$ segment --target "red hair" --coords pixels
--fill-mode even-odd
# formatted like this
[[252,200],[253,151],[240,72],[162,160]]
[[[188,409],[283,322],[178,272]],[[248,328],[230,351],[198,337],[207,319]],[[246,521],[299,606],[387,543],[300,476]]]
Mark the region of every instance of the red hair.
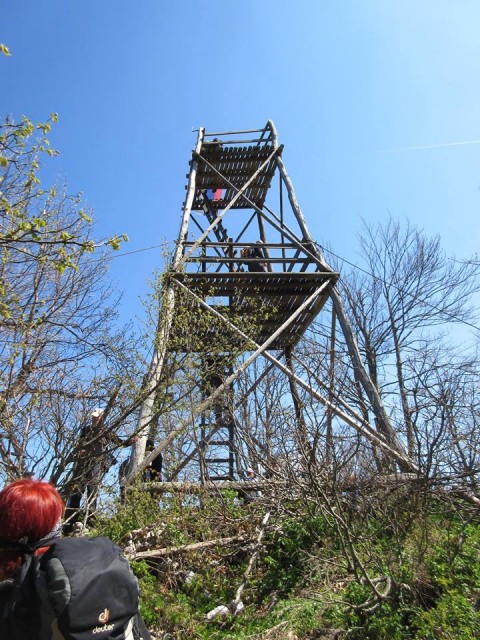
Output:
[[[64,503],[57,490],[49,483],[37,480],[27,479],[21,479],[12,483],[0,491],[0,547],[2,542],[16,542],[25,537],[32,543],[36,542],[52,531],[58,523],[64,512]],[[23,554],[18,551],[0,551],[0,573],[5,577],[11,575],[22,562]]]

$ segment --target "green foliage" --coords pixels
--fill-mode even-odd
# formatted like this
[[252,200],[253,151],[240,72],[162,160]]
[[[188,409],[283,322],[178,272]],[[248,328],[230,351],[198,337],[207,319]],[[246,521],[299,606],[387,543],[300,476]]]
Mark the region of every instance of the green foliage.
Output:
[[158,593],[158,582],[155,576],[151,571],[148,565],[145,561],[135,561],[131,563],[132,569],[139,581],[141,599],[140,606],[140,612],[146,624],[153,627],[157,622],[164,603],[162,596]]
[[[176,288],[176,308],[178,312],[175,316],[171,333],[169,337],[169,350],[192,353],[229,353],[233,364],[236,356],[253,348],[251,341],[242,337],[215,314],[203,308],[201,304],[181,288]],[[241,305],[225,305],[207,291],[202,291],[202,295],[213,309],[229,322],[238,327],[247,335],[255,339],[266,322],[275,312],[274,307],[269,307],[257,297],[243,298]],[[170,276],[167,272],[158,284],[160,288]]]
[[[479,569],[480,531],[478,525],[464,525],[458,514],[452,511],[438,509],[435,505],[431,516],[419,515],[418,520],[405,537],[396,554],[392,555],[386,544],[388,537],[380,536],[379,544],[371,543],[369,552],[364,554],[361,558],[368,570],[372,572],[372,556],[376,556],[376,563],[383,566],[383,572],[395,578],[388,600],[373,606],[364,606],[368,602],[372,602],[372,593],[367,584],[351,581],[337,596],[339,604],[329,606],[323,619],[331,625],[349,630],[349,637],[360,640],[407,639],[429,640],[435,638],[458,638],[469,640],[478,637],[479,613],[480,574]],[[375,516],[370,516],[370,525],[365,531],[374,526]]]
[[[71,195],[54,186],[44,188],[41,184],[40,173],[43,160],[59,154],[51,148],[48,138],[53,123],[57,122],[58,116],[53,112],[47,122],[35,123],[23,116],[21,122],[15,124],[8,120],[0,125],[0,255],[2,298],[0,313],[6,320],[13,316],[12,306],[15,306],[15,269],[19,270],[18,264],[26,265],[34,262],[51,267],[61,274],[70,269],[78,269],[83,254],[93,252],[96,248],[108,246],[116,251],[127,238],[124,234],[98,241],[90,239],[91,217],[86,214],[81,206],[81,194]],[[3,45],[2,53],[8,54],[8,49]]]
[[118,501],[116,510],[114,514],[108,517],[100,518],[96,526],[96,534],[108,537],[115,542],[119,542],[130,531],[158,523],[160,514],[158,497],[134,487],[132,490],[127,492],[127,497],[123,503]]
[[[354,607],[332,606],[328,608],[324,615],[324,621],[330,626],[349,630],[349,637],[353,640],[406,640],[412,637],[409,632],[409,616],[392,602],[383,602],[371,613],[366,613],[359,609],[357,611]],[[357,584],[351,584],[344,595],[353,604],[360,605],[368,596],[368,590]]]
[[416,637],[425,640],[477,640],[480,636],[480,614],[477,601],[476,605],[460,592],[451,590],[444,593],[433,608],[425,611],[419,611],[415,619],[415,626],[417,630]]
[[291,516],[283,520],[281,525],[267,541],[268,547],[268,553],[264,559],[264,564],[268,568],[266,573],[262,578],[262,589],[265,594],[273,590],[277,591],[283,595],[287,594],[301,582],[306,570],[306,564],[309,560],[309,553],[320,532],[317,528],[323,528],[323,521],[305,520],[301,522]]
[[[306,510],[300,501],[290,500],[283,503],[284,510],[275,515],[265,537],[265,548],[254,569],[242,597],[245,609],[241,615],[207,621],[204,614],[221,604],[228,604],[234,596],[249,558],[249,550],[216,547],[173,556],[159,567],[157,562],[134,564],[142,589],[142,611],[149,624],[161,634],[169,633],[176,638],[241,639],[250,636],[260,639],[286,640],[294,634],[301,640],[328,637],[328,629],[337,629],[352,640],[472,640],[479,637],[480,549],[480,531],[477,523],[463,521],[461,511],[441,507],[433,501],[421,514],[413,504],[415,519],[408,512],[408,503],[388,526],[384,504],[362,516],[361,534],[351,525],[351,544],[371,580],[380,575],[389,575],[393,586],[384,600],[378,600],[361,571],[351,565],[351,555],[345,556],[345,545],[340,544],[336,523],[319,509]],[[256,505],[240,506],[231,490],[192,501],[185,497],[153,498],[144,492],[134,491],[131,497],[105,525],[102,532],[120,538],[130,529],[150,524],[161,527],[161,540],[158,545],[167,548],[241,533],[250,539],[254,538],[261,515],[255,511]],[[186,582],[185,575],[191,572],[195,575]],[[376,583],[381,592],[384,583]]]
[[460,583],[463,589],[480,591],[480,530],[478,526],[472,525],[463,528],[458,520],[450,520],[446,528],[436,528],[434,538],[431,542],[428,551],[425,556],[425,565],[433,585],[439,592],[449,589]]
[[124,241],[124,242],[128,242],[128,238],[127,234],[123,234],[120,236],[115,236],[111,238],[107,241],[108,245],[114,250],[119,250],[121,246],[121,242]]

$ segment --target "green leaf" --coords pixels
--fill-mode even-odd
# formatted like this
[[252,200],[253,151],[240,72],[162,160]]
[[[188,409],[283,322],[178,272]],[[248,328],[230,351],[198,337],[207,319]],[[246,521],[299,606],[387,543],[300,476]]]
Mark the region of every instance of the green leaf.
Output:
[[87,222],[90,223],[92,222],[92,219],[83,209],[79,211],[79,217],[83,219]]

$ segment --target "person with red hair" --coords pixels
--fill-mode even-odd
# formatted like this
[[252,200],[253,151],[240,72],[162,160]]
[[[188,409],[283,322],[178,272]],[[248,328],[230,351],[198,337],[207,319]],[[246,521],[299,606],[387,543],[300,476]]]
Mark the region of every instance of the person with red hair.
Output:
[[63,501],[57,490],[49,483],[42,481],[30,479],[21,479],[12,483],[0,491],[0,579],[10,578],[21,565],[25,556],[21,546],[35,545],[35,555],[40,555],[48,549],[48,545],[43,547],[37,545],[41,541],[49,541],[54,538],[59,538],[61,534],[61,519],[65,509]]
[[72,640],[84,640],[96,634],[104,640],[150,640],[150,635],[139,613],[139,593],[138,582],[120,548],[107,538],[60,538],[65,505],[57,490],[50,483],[29,478],[15,481],[0,491],[0,640],[60,640],[68,637]]

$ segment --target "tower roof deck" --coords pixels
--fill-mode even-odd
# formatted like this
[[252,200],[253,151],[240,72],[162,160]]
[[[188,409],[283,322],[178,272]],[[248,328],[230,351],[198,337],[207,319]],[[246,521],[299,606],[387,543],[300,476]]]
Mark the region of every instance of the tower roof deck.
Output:
[[221,195],[211,202],[212,209],[225,209],[241,187],[265,164],[244,192],[247,199],[239,198],[235,203],[235,209],[251,208],[252,203],[260,208],[263,206],[276,168],[275,157],[271,157],[276,148],[270,131],[267,126],[257,138],[249,139],[230,139],[233,134],[206,134],[201,146],[199,155],[195,156],[198,161],[198,165],[196,177],[196,193],[192,207],[193,210],[202,210],[202,193],[209,190],[222,190]]

